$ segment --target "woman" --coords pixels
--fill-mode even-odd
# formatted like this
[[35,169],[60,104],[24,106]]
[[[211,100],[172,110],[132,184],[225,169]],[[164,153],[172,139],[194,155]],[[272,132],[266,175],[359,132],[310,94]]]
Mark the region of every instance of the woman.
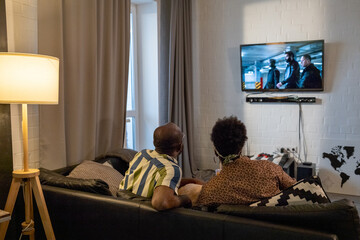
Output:
[[265,160],[250,160],[247,156],[242,156],[241,152],[247,138],[245,125],[235,117],[232,116],[227,118],[219,119],[214,126],[212,130],[211,137],[214,147],[215,154],[220,160],[222,167],[220,173],[212,178],[203,187],[197,200],[196,205],[200,206],[216,206],[222,204],[241,204],[246,205],[264,198],[272,197],[277,194],[282,190],[295,184],[296,180],[287,175],[280,166]]

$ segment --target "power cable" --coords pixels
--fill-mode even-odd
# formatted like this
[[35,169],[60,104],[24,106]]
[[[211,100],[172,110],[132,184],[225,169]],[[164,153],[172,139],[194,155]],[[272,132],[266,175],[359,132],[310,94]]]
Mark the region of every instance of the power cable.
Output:
[[[299,102],[299,125],[298,123],[299,128],[298,132],[299,150],[299,160],[302,162],[307,162],[307,148],[305,135],[304,126],[304,122],[302,109],[301,102]],[[301,150],[303,146],[303,151],[304,161],[302,161],[301,156]]]

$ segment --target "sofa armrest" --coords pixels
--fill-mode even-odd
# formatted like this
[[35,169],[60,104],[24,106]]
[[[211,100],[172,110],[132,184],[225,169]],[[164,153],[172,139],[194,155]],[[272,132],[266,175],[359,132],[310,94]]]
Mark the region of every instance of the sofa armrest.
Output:
[[[42,186],[44,195],[56,238],[59,239],[86,239],[90,240],[94,239],[122,239],[124,235],[130,237],[125,239],[136,239],[130,235],[138,231],[139,203],[130,200],[118,199],[112,196],[108,196],[85,192],[46,185]],[[35,214],[35,227],[37,236],[36,239],[46,239],[45,235],[43,231],[40,217],[38,213]]]
[[341,239],[360,239],[360,231],[359,216],[356,208],[353,202],[347,199],[343,199],[332,203],[316,204],[292,205],[287,206],[267,207],[263,206],[257,207],[253,207],[237,205],[222,205],[217,208],[217,212],[224,214],[249,218],[273,223],[277,223],[296,227],[300,227],[336,234]]

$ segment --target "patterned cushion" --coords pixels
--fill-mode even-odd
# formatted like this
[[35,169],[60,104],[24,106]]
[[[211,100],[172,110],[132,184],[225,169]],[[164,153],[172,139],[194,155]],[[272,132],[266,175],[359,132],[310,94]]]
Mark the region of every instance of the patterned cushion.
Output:
[[110,192],[111,192],[113,196],[116,196],[116,193],[119,187],[121,181],[123,177],[123,175],[113,168],[93,161],[88,161],[86,160],[80,164],[76,167],[74,169],[68,176],[68,177],[85,179],[98,179],[102,180],[108,184]]
[[304,204],[325,203],[329,203],[330,201],[323,188],[322,188],[320,179],[316,175],[299,181],[292,186],[284,190],[278,194],[270,198],[263,199],[249,205],[253,207],[256,206],[276,206],[295,205]]

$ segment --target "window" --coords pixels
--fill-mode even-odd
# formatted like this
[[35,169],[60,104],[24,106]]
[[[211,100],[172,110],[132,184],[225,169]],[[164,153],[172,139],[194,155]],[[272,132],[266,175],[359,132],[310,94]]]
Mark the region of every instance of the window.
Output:
[[130,37],[129,78],[127,102],[126,131],[125,147],[136,150],[149,149],[153,149],[153,132],[158,125],[159,121],[158,98],[158,52],[157,29],[157,4],[154,0],[140,1],[142,2],[132,0],[132,3],[139,3],[131,5],[130,24]]
[[136,68],[135,39],[135,35],[136,31],[135,30],[136,8],[132,5],[131,9],[130,20],[130,35],[129,68],[128,82],[127,103],[126,125],[125,140],[125,148],[136,149],[137,145],[136,143],[137,139],[137,117],[138,113],[137,104],[137,87]]

